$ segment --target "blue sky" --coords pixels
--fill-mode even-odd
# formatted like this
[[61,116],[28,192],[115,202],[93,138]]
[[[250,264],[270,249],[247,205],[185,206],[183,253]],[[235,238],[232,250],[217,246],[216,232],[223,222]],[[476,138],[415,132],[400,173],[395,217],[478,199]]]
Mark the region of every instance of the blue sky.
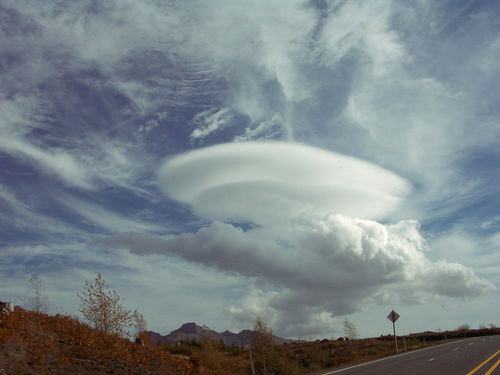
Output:
[[245,1],[109,1],[5,1],[0,6],[0,297],[21,304],[32,272],[38,272],[46,283],[53,312],[77,313],[77,291],[98,271],[124,298],[128,306],[142,310],[152,329],[165,333],[188,320],[220,329],[246,329],[260,315],[280,334],[289,337],[327,337],[341,335],[341,321],[348,315],[363,336],[378,335],[391,329],[386,313],[394,308],[402,317],[399,322],[404,332],[499,322],[500,245],[499,164],[500,5],[493,1]]

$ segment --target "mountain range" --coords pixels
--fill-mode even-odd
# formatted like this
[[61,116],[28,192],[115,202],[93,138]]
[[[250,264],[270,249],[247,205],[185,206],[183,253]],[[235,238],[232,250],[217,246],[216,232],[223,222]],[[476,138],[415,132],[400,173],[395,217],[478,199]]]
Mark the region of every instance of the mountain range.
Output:
[[[222,341],[225,345],[229,346],[234,345],[244,347],[249,346],[253,337],[254,331],[250,330],[243,330],[238,333],[234,333],[227,330],[223,332],[219,332],[200,326],[193,322],[185,323],[179,328],[170,332],[168,335],[162,335],[156,332],[148,331],[149,336],[152,343],[158,345],[168,343],[175,343],[185,341],[195,341],[199,342],[207,338],[218,341]],[[287,340],[273,335],[273,340],[277,343],[283,343],[289,341]]]

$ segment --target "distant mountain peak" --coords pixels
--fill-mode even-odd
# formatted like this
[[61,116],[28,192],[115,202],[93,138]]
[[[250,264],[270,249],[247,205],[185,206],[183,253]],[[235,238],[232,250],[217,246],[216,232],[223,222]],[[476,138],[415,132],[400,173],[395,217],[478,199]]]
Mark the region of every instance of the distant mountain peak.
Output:
[[176,332],[180,332],[188,334],[194,334],[199,333],[202,329],[203,331],[203,327],[199,326],[194,322],[188,322],[190,323],[186,323],[182,324],[182,326],[176,330],[171,332],[171,333]]
[[[183,323],[178,329],[172,331],[167,335],[161,335],[155,332],[150,331],[149,334],[151,340],[154,344],[175,343],[183,341],[200,341],[205,338],[206,330],[204,327],[197,325],[195,322]],[[210,337],[216,340],[220,340],[226,345],[248,346],[251,342],[254,331],[246,329],[237,334],[227,330],[220,333],[209,329]],[[282,343],[288,341],[288,340],[273,336],[274,340],[278,343]]]

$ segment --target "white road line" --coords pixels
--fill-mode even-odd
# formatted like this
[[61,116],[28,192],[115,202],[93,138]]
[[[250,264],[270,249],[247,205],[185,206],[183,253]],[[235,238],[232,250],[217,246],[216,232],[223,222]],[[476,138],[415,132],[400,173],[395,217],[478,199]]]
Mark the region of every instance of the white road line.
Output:
[[474,342],[472,342],[468,344],[470,346],[474,344]]
[[459,347],[457,347],[453,349],[450,351],[455,351],[459,350]]
[[443,346],[454,344],[465,341],[469,340],[468,338],[466,339],[462,339],[462,340],[445,343],[424,348],[419,349],[401,354],[387,357],[368,362],[348,367],[341,369],[335,370],[328,372],[323,373],[320,375],[329,375],[337,373],[359,367],[379,362],[384,361],[390,359],[397,358],[418,352],[426,350],[432,349]]
[[435,358],[431,358],[427,361],[430,362],[432,361],[435,360]]

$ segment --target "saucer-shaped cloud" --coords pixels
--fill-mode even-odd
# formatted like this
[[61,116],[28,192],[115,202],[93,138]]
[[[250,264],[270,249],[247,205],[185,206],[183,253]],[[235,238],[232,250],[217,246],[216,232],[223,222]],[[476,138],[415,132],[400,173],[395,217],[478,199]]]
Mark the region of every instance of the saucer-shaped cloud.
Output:
[[409,183],[393,173],[371,163],[347,156],[296,143],[270,142],[249,142],[217,145],[186,153],[167,160],[159,172],[159,184],[164,193],[174,200],[190,205],[196,214],[205,218],[221,220],[248,220],[260,225],[281,222],[306,211],[312,211],[320,215],[333,213],[378,220],[396,207],[400,200],[409,190]]

